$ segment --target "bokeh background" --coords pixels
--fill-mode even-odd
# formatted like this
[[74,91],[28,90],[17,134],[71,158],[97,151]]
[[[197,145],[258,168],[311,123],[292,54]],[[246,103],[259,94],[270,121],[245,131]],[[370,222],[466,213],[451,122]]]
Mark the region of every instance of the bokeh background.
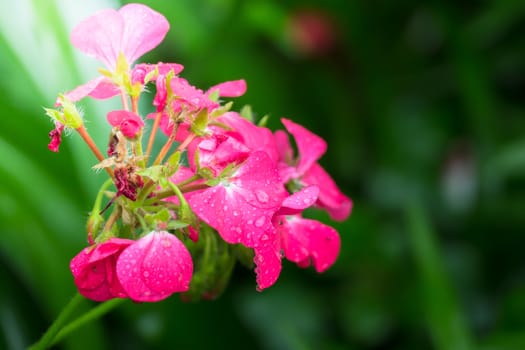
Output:
[[[224,349],[525,349],[525,60],[525,5],[524,1],[308,0],[151,0],[142,2],[163,13],[172,25],[166,40],[142,60],[183,63],[183,76],[202,89],[222,81],[243,78],[248,82],[248,93],[234,102],[236,110],[249,103],[258,117],[269,114],[272,129],[281,128],[279,118],[284,116],[302,124],[328,140],[329,150],[320,162],[354,201],[354,211],[347,222],[333,224],[342,236],[342,252],[336,264],[322,276],[286,262],[278,284],[261,293],[256,292],[253,272],[238,266],[225,293],[215,301],[184,303],[176,296],[157,304],[135,304],[128,302],[96,322],[71,334],[56,348],[65,349]],[[98,188],[106,174],[90,170],[95,160],[75,134],[65,139],[58,155],[47,151],[48,133],[52,126],[41,107],[53,105],[56,95],[96,76],[98,63],[81,55],[69,44],[68,35],[75,23],[99,9],[122,5],[116,1],[20,0],[0,4],[0,348],[21,349],[35,341],[75,293],[67,263],[85,244],[85,221]],[[88,128],[101,145],[106,142],[109,126],[102,121],[113,102],[83,102]],[[330,223],[328,216],[312,211],[310,215]],[[86,300],[77,315],[96,305]]]

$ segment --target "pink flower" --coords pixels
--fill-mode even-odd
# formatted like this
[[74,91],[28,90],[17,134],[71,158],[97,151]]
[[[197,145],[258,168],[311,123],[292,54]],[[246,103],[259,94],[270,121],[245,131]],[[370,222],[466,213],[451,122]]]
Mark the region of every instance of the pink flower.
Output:
[[73,30],[70,38],[73,45],[83,52],[101,61],[111,70],[115,70],[118,58],[122,54],[130,65],[140,57],[160,44],[169,29],[169,24],[163,15],[142,4],[129,4],[122,7],[117,11],[112,9],[101,10],[78,24]]
[[265,151],[274,162],[278,162],[279,156],[275,139],[271,131],[265,127],[259,127],[235,112],[227,112],[219,117],[218,121],[223,124],[226,125],[232,129],[231,131],[225,131],[224,133],[236,139],[244,144],[252,151],[261,150]]
[[140,239],[123,251],[117,262],[116,271],[119,280],[127,294],[132,300],[142,302],[153,302],[162,300],[177,292],[184,292],[188,290],[193,271],[193,264],[190,253],[181,241],[172,234],[165,231],[153,231]]
[[51,130],[49,133],[50,141],[48,145],[48,149],[54,152],[58,152],[62,140],[61,136],[64,129],[64,125],[58,122],[55,122],[55,129]]
[[315,185],[310,185],[291,195],[284,200],[281,207],[274,217],[274,222],[281,241],[281,247],[286,258],[291,261],[302,267],[308,267],[312,262],[317,272],[323,272],[335,262],[339,253],[340,247],[340,238],[336,230],[315,220],[301,218],[300,212],[314,204],[317,200],[320,193],[319,188]]
[[282,248],[287,259],[296,263],[301,267],[308,267],[312,262],[317,272],[322,273],[331,266],[336,260],[340,250],[340,237],[335,229],[318,221],[309,219],[302,218],[299,214],[295,216],[280,216],[278,230],[281,240]]
[[188,197],[188,202],[198,217],[216,230],[226,242],[235,244],[240,243],[248,247],[254,247],[258,245],[265,234],[273,229],[271,221],[274,214],[278,209],[285,195],[285,191],[280,180],[275,166],[268,156],[262,150],[252,153],[231,177],[222,181],[217,185],[198,192],[190,193]]
[[[118,10],[108,9],[100,11],[78,24],[73,30],[70,38],[73,45],[83,52],[103,62],[110,71],[114,72],[117,67],[117,61],[121,54],[126,60],[128,65],[132,65],[139,57],[156,47],[164,38],[169,28],[169,24],[164,16],[144,5],[138,4],[128,4]],[[100,76],[84,84],[65,94],[70,101],[75,102],[87,96],[99,99],[105,99],[117,95],[120,91],[117,85],[105,76]]]
[[283,118],[282,121],[289,133],[293,135],[297,145],[298,153],[297,159],[293,159],[293,149],[289,141],[288,137],[284,131],[276,131],[275,136],[277,145],[280,155],[280,161],[279,172],[285,183],[292,180],[299,181],[303,186],[312,185],[317,185],[320,190],[316,205],[326,210],[334,220],[344,220],[349,216],[352,206],[351,200],[341,192],[331,177],[317,162],[327,149],[326,142],[321,138],[300,125]]
[[216,230],[225,241],[232,244],[240,243],[247,247],[254,248],[258,289],[263,289],[272,285],[276,280],[281,270],[281,260],[279,252],[279,240],[272,223],[272,217],[279,208],[286,192],[280,180],[274,163],[264,151],[257,151],[252,153],[231,177],[222,181],[217,185],[201,191],[187,194],[188,202],[198,217]]
[[122,133],[125,137],[132,139],[136,137],[141,130],[144,125],[143,120],[135,113],[123,110],[119,110],[117,111],[112,111],[107,114],[107,119],[111,126],[118,128]]
[[70,263],[70,268],[74,278],[74,282],[78,289],[80,294],[90,299],[97,301],[105,301],[117,297],[122,298],[128,296],[117,277],[116,268],[117,261],[123,250],[135,242],[131,240],[118,238],[111,238],[105,242],[92,246],[86,248],[73,258]]

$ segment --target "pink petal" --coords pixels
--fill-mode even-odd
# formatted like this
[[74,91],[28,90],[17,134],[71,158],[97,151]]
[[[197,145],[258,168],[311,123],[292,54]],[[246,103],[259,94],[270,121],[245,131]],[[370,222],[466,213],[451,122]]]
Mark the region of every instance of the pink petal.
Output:
[[245,80],[241,79],[242,80],[229,81],[218,84],[210,88],[207,93],[208,95],[217,90],[219,91],[219,96],[224,97],[238,97],[244,95],[247,89]]
[[251,154],[230,179],[220,184],[189,196],[188,201],[192,209],[200,219],[204,221],[218,231],[222,238],[229,243],[241,243],[248,247],[255,247],[266,232],[272,229],[271,217],[276,212],[285,196],[285,191],[274,164],[265,152],[258,151]]
[[298,158],[297,171],[299,174],[303,174],[326,152],[327,146],[325,141],[302,126],[282,117],[281,121],[289,132],[294,136],[298,150]]
[[256,265],[255,271],[256,275],[257,289],[260,291],[273,285],[277,280],[280,274],[282,268],[280,250],[280,243],[276,232],[273,228],[262,236],[260,241],[254,249],[255,256],[254,257],[254,261]]
[[336,230],[315,220],[305,219],[298,217],[288,217],[283,219],[283,223],[279,230],[281,234],[283,250],[287,259],[298,264],[299,266],[304,267],[308,266],[311,260],[317,272],[323,272],[331,266],[336,260],[340,250],[340,238]]
[[147,302],[160,301],[177,292],[183,292],[188,290],[193,271],[193,263],[189,252],[182,242],[173,235],[165,231],[153,231],[137,241],[122,252],[117,262],[116,272],[121,283],[130,298],[136,301]]
[[144,5],[138,4],[127,4],[118,11],[111,9],[99,11],[92,16],[81,22],[74,28],[71,34],[71,40],[74,46],[85,53],[96,58],[101,61],[113,71],[116,67],[116,63],[120,52],[124,55],[130,65],[141,56],[155,47],[162,41],[169,29],[169,25],[164,16]]
[[96,99],[105,99],[110,98],[119,94],[120,93],[119,89],[107,78],[102,76],[97,78],[93,79],[86,83],[75,88],[75,89],[68,92],[63,95],[72,102],[75,102],[80,100],[87,96],[90,96]]
[[311,185],[302,188],[301,190],[292,194],[282,201],[282,205],[276,215],[292,215],[297,214],[301,212],[305,209],[313,205],[316,201],[319,195],[319,187],[315,185]]
[[78,24],[73,30],[70,37],[72,44],[80,50],[88,55],[92,56],[101,61],[110,69],[114,69],[118,56],[122,49],[122,39],[125,29],[125,24],[124,19],[120,13],[112,9],[107,9],[98,12]]
[[129,4],[124,6],[118,11],[125,23],[125,29],[122,38],[122,45],[121,49],[127,59],[129,64],[131,64],[143,55],[159,45],[163,40],[169,29],[169,23],[163,15],[142,4]]
[[118,127],[124,136],[129,138],[133,138],[137,136],[144,124],[143,120],[136,114],[132,112],[124,110],[118,110],[116,111],[112,111],[107,114],[107,119],[110,124],[114,127]]
[[200,167],[207,167],[213,170],[218,175],[227,166],[231,164],[239,164],[245,160],[248,156],[250,151],[246,146],[235,139],[221,134],[215,134],[210,137],[202,139],[197,143],[193,143],[191,148],[190,146],[188,150],[189,163],[194,171],[196,168],[194,153],[198,150],[199,154]]
[[277,130],[274,135],[275,141],[279,155],[279,159],[283,162],[290,164],[294,161],[294,152],[287,133],[283,130]]
[[264,150],[274,162],[277,162],[279,156],[275,140],[272,133],[268,128],[256,126],[251,122],[242,117],[237,112],[228,112],[217,119],[222,123],[232,128],[233,131],[226,133],[230,136],[237,138],[253,151],[260,150]]
[[320,190],[319,197],[316,203],[318,206],[326,210],[334,220],[341,221],[345,220],[350,214],[352,207],[352,203],[351,199],[344,195],[339,189],[334,181],[330,176],[319,164],[316,163],[311,166],[309,170],[302,179],[302,182],[307,185],[311,185],[311,184],[319,186]]
[[125,297],[127,296],[116,276],[115,272],[116,260],[122,251],[135,241],[117,238],[112,238],[107,241],[97,245],[86,248],[71,260],[70,267],[76,285],[80,293],[87,298],[97,301],[102,301],[118,297]]
[[64,129],[64,125],[59,123],[60,122],[55,122],[55,129],[54,129],[49,133],[50,141],[48,145],[48,148],[50,151],[57,152],[59,151],[59,147],[61,143],[62,139],[61,136]]

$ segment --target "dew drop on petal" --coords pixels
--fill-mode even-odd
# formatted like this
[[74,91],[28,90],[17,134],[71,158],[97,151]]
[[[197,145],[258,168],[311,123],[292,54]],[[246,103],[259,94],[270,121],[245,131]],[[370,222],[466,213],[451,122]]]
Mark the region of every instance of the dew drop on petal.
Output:
[[269,199],[269,195],[265,192],[261,190],[257,190],[256,192],[256,196],[259,202],[263,203],[267,203]]
[[258,227],[262,227],[264,225],[265,221],[265,217],[263,216],[259,217],[255,222],[255,226]]

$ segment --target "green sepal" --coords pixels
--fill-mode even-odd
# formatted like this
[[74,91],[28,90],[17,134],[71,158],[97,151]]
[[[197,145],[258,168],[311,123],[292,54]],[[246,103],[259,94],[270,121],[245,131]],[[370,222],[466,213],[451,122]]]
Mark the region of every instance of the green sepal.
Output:
[[48,108],[44,108],[45,111],[47,116],[48,116],[52,119],[62,124],[66,123],[63,115],[62,112],[59,111],[55,109]]
[[94,240],[96,239],[99,234],[99,233],[103,228],[105,221],[104,217],[100,214],[98,210],[97,210],[90,213],[86,226],[86,230],[89,236]]
[[231,101],[227,103],[226,104],[215,109],[211,112],[210,117],[214,118],[218,117],[231,110],[232,105],[233,107],[233,102]]
[[249,121],[253,122],[254,120],[254,114],[251,105],[244,105],[241,109],[239,113],[241,116]]
[[154,70],[153,70],[146,74],[146,75],[144,78],[144,84],[146,84],[148,83],[158,76],[159,71],[158,70],[158,66],[156,65]]
[[259,121],[257,124],[259,127],[266,127],[267,123],[269,119],[269,115],[264,115]]
[[189,290],[181,295],[184,300],[193,301],[197,301],[201,299],[214,299],[222,293],[226,286],[230,278],[235,262],[235,257],[232,253],[231,249],[231,245],[222,240],[214,229],[203,223],[200,228],[199,234],[199,238],[197,242],[187,240],[186,245],[190,251],[194,262],[194,271]]
[[102,75],[112,80],[113,80],[114,76],[114,74],[110,71],[104,68],[98,68],[98,72]]
[[81,114],[74,103],[67,99],[68,98],[63,97],[61,102],[63,110],[64,122],[63,124],[67,127],[70,127],[76,129],[83,125]]
[[209,167],[199,168],[197,174],[201,177],[208,180],[212,180],[215,179],[215,175],[213,171],[209,168],[207,168]]
[[218,89],[214,89],[208,96],[208,97],[211,101],[218,102],[220,95],[220,90]]
[[232,245],[232,251],[237,260],[244,266],[249,269],[252,269],[254,266],[254,253],[253,249],[248,248],[240,244],[236,244],[238,245]]
[[155,165],[147,168],[136,171],[137,174],[143,177],[146,177],[150,179],[155,182],[158,182],[163,175],[163,171],[164,167],[163,165]]
[[81,114],[74,103],[69,100],[63,95],[59,95],[58,100],[62,110],[48,108],[44,108],[46,113],[49,117],[67,127],[76,129],[82,126],[83,122]]
[[206,133],[206,128],[208,124],[208,113],[207,109],[202,109],[196,116],[192,123],[191,124],[191,131],[198,136],[204,136]]
[[144,219],[147,225],[153,228],[157,227],[159,223],[163,223],[165,224],[170,220],[171,216],[170,211],[166,208],[164,208],[153,214],[149,213],[145,215],[144,214]]

